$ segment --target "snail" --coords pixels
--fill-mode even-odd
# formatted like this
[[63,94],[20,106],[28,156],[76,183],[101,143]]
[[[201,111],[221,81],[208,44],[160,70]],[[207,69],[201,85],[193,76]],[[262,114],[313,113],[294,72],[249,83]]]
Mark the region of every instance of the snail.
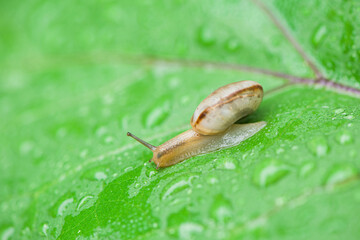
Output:
[[263,128],[267,123],[262,121],[254,123],[240,124],[235,124],[236,121],[254,112],[259,106],[263,97],[263,88],[259,83],[252,81],[240,81],[220,87],[203,100],[196,109],[192,117],[190,122],[192,129],[186,131],[156,147],[128,132],[127,135],[133,138],[153,152],[153,156],[151,160],[157,165],[157,168],[171,166],[191,157],[238,145],[239,143],[252,136]]

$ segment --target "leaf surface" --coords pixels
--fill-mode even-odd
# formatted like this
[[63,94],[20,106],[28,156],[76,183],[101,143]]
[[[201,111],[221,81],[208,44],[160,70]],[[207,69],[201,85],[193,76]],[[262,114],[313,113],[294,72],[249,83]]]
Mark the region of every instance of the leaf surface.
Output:
[[[358,239],[360,232],[358,228],[360,199],[359,170],[360,125],[359,90],[359,26],[356,11],[359,7],[357,1],[261,1],[216,1],[210,4],[204,1],[84,1],[80,2],[31,0],[3,2],[0,11],[0,111],[1,200],[0,235],[3,239],[183,239]],[[192,158],[169,168],[156,170],[154,164],[147,162],[153,154],[125,135],[129,131],[157,146],[189,128],[190,117],[200,101],[218,87],[239,80],[252,80],[263,84],[265,96],[260,108],[241,122],[267,121],[266,127],[236,147]]]

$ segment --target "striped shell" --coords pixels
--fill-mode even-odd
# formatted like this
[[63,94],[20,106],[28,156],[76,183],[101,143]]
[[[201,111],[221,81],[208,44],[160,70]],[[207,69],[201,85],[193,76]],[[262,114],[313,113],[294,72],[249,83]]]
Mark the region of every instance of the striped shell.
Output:
[[197,132],[204,135],[214,135],[223,132],[238,120],[254,112],[259,106],[263,97],[263,88],[259,83],[252,81],[240,81],[226,85],[216,90],[203,100],[196,109],[190,121],[192,128]]

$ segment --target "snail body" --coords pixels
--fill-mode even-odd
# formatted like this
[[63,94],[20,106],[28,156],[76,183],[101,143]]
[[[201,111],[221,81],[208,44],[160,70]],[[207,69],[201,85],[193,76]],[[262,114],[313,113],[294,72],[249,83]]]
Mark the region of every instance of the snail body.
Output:
[[182,133],[162,144],[156,147],[142,140],[130,133],[127,134],[148,148],[153,152],[153,158],[149,161],[153,161],[158,167],[167,167],[194,156],[207,153],[237,145],[260,130],[267,124],[263,121],[255,123],[241,124],[233,124],[238,120],[250,114],[256,110],[260,104],[263,96],[263,90],[260,84],[252,81],[240,81],[223,86],[216,90],[201,102],[195,111],[190,121],[192,128]]

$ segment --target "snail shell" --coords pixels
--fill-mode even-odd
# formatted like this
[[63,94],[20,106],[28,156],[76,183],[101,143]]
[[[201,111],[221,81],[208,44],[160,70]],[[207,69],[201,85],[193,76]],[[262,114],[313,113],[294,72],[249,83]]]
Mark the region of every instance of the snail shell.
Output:
[[261,85],[252,81],[241,81],[226,85],[216,90],[201,102],[195,111],[191,119],[191,123],[192,129],[186,131],[156,147],[148,143],[128,132],[127,135],[135,139],[153,152],[153,158],[149,161],[153,161],[157,166],[157,168],[170,166],[196,155],[203,154],[221,149],[228,148],[237,145],[262,129],[266,124],[266,122],[262,122],[243,124],[233,124],[238,120],[254,112],[259,106],[262,100],[263,94],[263,89]]
[[263,88],[259,83],[252,81],[241,81],[226,85],[216,90],[203,100],[196,109],[190,121],[192,128],[197,132],[204,135],[214,135],[223,132],[236,122],[238,120],[254,112],[259,106],[263,97]]

